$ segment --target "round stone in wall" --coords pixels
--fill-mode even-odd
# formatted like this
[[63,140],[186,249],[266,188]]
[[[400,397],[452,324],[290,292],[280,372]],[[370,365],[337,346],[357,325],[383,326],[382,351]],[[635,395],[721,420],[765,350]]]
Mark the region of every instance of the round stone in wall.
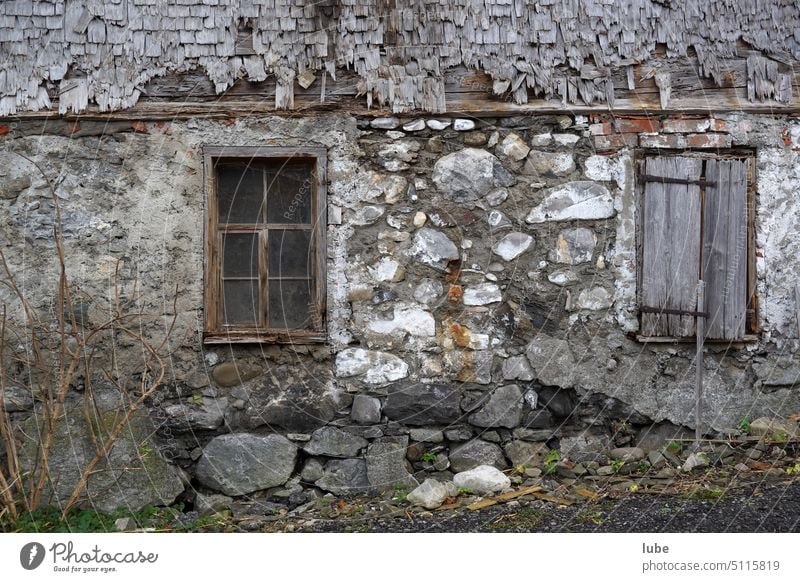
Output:
[[456,202],[473,202],[496,188],[512,186],[516,181],[511,173],[507,171],[496,157],[483,149],[471,148],[466,148],[441,157],[434,166],[432,179],[438,190],[448,198]]

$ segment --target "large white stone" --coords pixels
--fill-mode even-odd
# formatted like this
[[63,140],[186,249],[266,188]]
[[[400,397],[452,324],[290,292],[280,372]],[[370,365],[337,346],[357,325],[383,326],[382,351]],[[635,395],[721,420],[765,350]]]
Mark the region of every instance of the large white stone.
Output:
[[533,237],[527,234],[518,232],[512,232],[503,237],[492,249],[494,253],[498,255],[506,261],[510,261],[517,258],[529,249],[533,242]]
[[370,126],[375,129],[386,129],[390,130],[395,129],[400,126],[400,120],[395,117],[389,117],[387,118],[376,118],[370,121]]
[[601,287],[595,287],[591,289],[585,289],[581,291],[574,306],[578,309],[594,310],[596,311],[610,308],[613,302],[613,297],[607,290]]
[[608,189],[601,185],[588,181],[574,181],[548,190],[542,203],[531,210],[526,219],[527,223],[543,223],[549,221],[580,220],[595,220],[609,218],[614,216],[613,198]]
[[575,171],[576,167],[572,153],[531,151],[527,158],[523,171],[524,174],[531,175],[558,177],[565,176]]
[[376,173],[370,176],[367,186],[359,196],[362,201],[369,202],[378,202],[383,197],[383,201],[389,204],[393,204],[402,199],[408,188],[408,182],[405,177],[397,175],[386,175]]
[[337,354],[336,360],[336,376],[342,378],[363,376],[362,381],[371,384],[381,384],[398,380],[408,376],[408,365],[401,359],[391,354],[384,352],[367,350],[359,348],[348,348]]
[[454,497],[457,493],[455,486],[450,483],[446,484],[434,479],[429,478],[411,492],[407,497],[408,502],[414,505],[423,507],[427,509],[434,509],[442,505],[447,497]]
[[416,231],[409,253],[422,263],[438,269],[443,270],[449,261],[458,259],[460,255],[456,245],[445,234],[440,231],[423,227]]
[[453,479],[454,485],[460,489],[468,489],[479,495],[488,495],[500,492],[511,487],[510,479],[495,467],[488,465],[479,465],[473,469],[456,474]]
[[443,292],[443,286],[440,281],[424,277],[414,291],[414,299],[419,302],[428,305],[433,304],[440,297]]
[[392,320],[373,320],[367,324],[367,329],[374,333],[382,335],[394,335],[400,333],[407,333],[413,336],[424,337],[433,337],[435,334],[435,320],[431,313],[422,309],[414,307],[395,306]]
[[370,273],[374,280],[378,282],[398,282],[403,280],[405,276],[405,269],[400,263],[388,257],[384,257],[369,268]]
[[473,120],[460,118],[454,120],[453,125],[453,129],[457,131],[472,131],[475,127],[475,123]]
[[560,232],[556,242],[556,246],[550,259],[560,263],[574,265],[591,262],[597,239],[596,235],[590,229],[582,228],[576,228],[572,229],[566,229]]
[[482,283],[477,285],[468,287],[464,290],[462,299],[465,306],[479,306],[502,301],[502,293],[498,285],[491,283]]
[[516,161],[524,159],[529,153],[531,148],[515,133],[510,133],[505,139],[496,146],[495,151],[500,155],[506,158]]

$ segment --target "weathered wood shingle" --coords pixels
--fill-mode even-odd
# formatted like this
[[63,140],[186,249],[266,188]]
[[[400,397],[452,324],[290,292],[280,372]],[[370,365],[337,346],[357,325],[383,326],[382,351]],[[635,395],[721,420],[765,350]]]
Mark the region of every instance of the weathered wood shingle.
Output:
[[[41,106],[40,87],[52,87],[52,94],[75,95],[59,109],[77,111],[93,101],[106,111],[135,105],[143,83],[163,73],[203,68],[221,92],[251,72],[279,77],[283,86],[278,102],[292,103],[289,70],[296,79],[305,69],[322,72],[332,65],[357,71],[369,102],[390,106],[397,112],[413,109],[444,110],[444,71],[457,66],[478,69],[492,76],[494,89],[523,104],[533,95],[556,99],[567,104],[614,100],[613,71],[647,61],[659,50],[668,58],[697,53],[697,73],[721,85],[725,82],[721,62],[737,55],[737,44],[747,43],[757,53],[746,55],[748,98],[786,103],[793,99],[793,64],[800,56],[800,4],[783,0],[140,0],[6,0],[0,3],[0,60],[7,75],[0,77],[0,116]],[[244,62],[236,40],[244,20],[252,26],[252,51],[263,63]],[[85,78],[85,96],[65,81]],[[669,102],[669,89],[662,89],[662,102]],[[658,76],[660,86],[669,86],[664,75]],[[637,81],[628,74],[628,87]]]

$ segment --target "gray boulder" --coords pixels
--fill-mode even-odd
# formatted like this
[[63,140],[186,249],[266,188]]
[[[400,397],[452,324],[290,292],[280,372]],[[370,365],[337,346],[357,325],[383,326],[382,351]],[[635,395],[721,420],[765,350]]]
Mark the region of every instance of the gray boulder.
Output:
[[443,424],[447,425],[458,420],[461,415],[460,404],[460,391],[456,386],[449,384],[415,384],[406,386],[398,385],[391,386],[383,410],[384,414],[389,418],[408,425],[421,426]]
[[522,393],[517,385],[508,385],[497,388],[491,395],[486,403],[480,410],[469,417],[469,422],[473,425],[486,428],[495,427],[515,428],[520,423],[523,407],[523,400]]
[[337,495],[347,496],[368,493],[370,489],[367,473],[366,462],[362,459],[330,460],[325,466],[322,477],[315,482],[316,486]]
[[196,470],[198,480],[207,487],[231,496],[238,496],[285,484],[293,472],[297,455],[297,447],[282,436],[273,434],[265,436],[244,433],[223,435],[212,439],[205,448]]
[[346,458],[356,456],[368,444],[367,440],[359,436],[351,434],[335,427],[327,426],[314,431],[310,442],[303,447],[305,452],[311,455],[317,455]]
[[476,439],[468,442],[458,447],[451,452],[449,456],[451,466],[453,471],[458,472],[466,471],[474,468],[480,465],[491,465],[499,469],[504,469],[509,466],[499,446],[495,444]]
[[407,470],[405,457],[408,446],[408,437],[386,437],[378,439],[369,445],[366,456],[367,477],[370,485],[378,491],[388,490],[398,486],[408,490],[418,486],[418,482]]

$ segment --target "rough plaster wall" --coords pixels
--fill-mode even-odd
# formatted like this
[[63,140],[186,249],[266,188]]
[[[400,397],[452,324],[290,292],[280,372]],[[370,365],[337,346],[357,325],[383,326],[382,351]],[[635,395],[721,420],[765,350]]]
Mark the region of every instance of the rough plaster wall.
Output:
[[[701,75],[722,83],[719,60],[734,56],[739,38],[764,53],[747,59],[752,88],[750,100],[791,96],[791,76],[779,71],[779,65],[800,57],[800,41],[795,31],[800,25],[800,6],[779,0],[662,1],[658,0],[461,0],[388,3],[382,0],[182,0],[174,3],[151,0],[68,0],[52,1],[14,0],[0,3],[0,115],[51,107],[46,86],[57,84],[60,112],[79,111],[96,102],[102,112],[134,106],[148,80],[167,72],[203,68],[220,93],[242,76],[258,82],[273,74],[278,80],[277,107],[290,104],[294,80],[307,70],[335,74],[336,67],[353,69],[359,74],[367,101],[391,105],[396,112],[415,108],[440,112],[444,106],[443,70],[456,66],[485,70],[495,79],[495,93],[510,92],[518,103],[527,101],[529,92],[574,103],[613,100],[611,69],[648,61],[659,43],[666,46],[667,57],[685,56],[691,48],[698,54]],[[252,55],[237,54],[236,39],[240,21],[253,25]],[[555,69],[568,66],[568,73]]]
[[[61,212],[68,274],[80,296],[112,299],[118,260],[123,293],[133,293],[135,280],[141,297],[137,305],[147,312],[167,316],[147,331],[154,337],[163,337],[177,289],[177,324],[172,337],[175,345],[187,340],[194,350],[176,350],[171,363],[176,379],[191,376],[202,361],[199,342],[203,319],[203,175],[201,147],[208,144],[225,145],[322,145],[329,151],[330,200],[342,203],[352,197],[361,171],[352,158],[357,147],[353,138],[355,127],[353,119],[291,121],[277,118],[228,125],[192,121],[182,124],[161,124],[150,134],[132,133],[96,138],[25,137],[4,143],[0,173],[4,194],[0,211],[5,253],[32,305],[46,317],[55,313],[53,305],[58,275],[52,236],[55,213],[47,183],[31,163],[12,152],[20,152],[38,163],[53,183]],[[347,229],[333,226],[329,230],[329,315],[332,342],[348,342],[342,323],[349,314],[341,279],[346,267]],[[0,285],[0,299],[18,307],[7,287]],[[101,321],[101,314],[91,307],[90,320]]]
[[[757,244],[762,255],[756,260],[761,283],[758,291],[764,300],[761,315],[762,325],[770,338],[780,346],[791,345],[790,339],[798,340],[798,314],[800,310],[800,297],[795,297],[795,286],[800,284],[800,202],[797,195],[800,184],[800,153],[784,148],[760,148],[758,156],[758,169]],[[774,220],[765,220],[761,217],[774,217]]]

